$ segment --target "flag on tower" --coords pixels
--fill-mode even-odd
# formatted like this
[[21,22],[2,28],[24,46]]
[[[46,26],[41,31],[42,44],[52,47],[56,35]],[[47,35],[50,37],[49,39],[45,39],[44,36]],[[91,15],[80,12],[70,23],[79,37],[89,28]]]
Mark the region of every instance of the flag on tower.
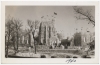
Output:
[[57,15],[56,11],[55,13],[54,11],[54,15]]

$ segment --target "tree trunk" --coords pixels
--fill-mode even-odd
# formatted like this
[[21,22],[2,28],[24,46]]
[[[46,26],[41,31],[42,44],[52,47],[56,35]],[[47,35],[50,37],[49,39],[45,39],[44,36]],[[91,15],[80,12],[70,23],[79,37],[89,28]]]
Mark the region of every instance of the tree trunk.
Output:
[[7,39],[5,35],[5,52],[7,55],[7,40],[6,42]]
[[31,47],[31,36],[29,32],[29,44]]
[[9,41],[10,35],[9,33],[8,38],[7,48],[6,55],[6,59],[8,56],[8,49]]
[[13,41],[14,51],[16,49],[15,46],[15,36],[13,36],[13,40],[11,41]]
[[18,29],[17,32],[17,51],[18,49],[18,44],[19,46],[18,39]]
[[35,30],[33,33],[34,44],[33,48],[34,46],[34,51],[36,55],[36,41],[34,36]]
[[34,43],[35,55],[36,53],[36,40],[34,38]]

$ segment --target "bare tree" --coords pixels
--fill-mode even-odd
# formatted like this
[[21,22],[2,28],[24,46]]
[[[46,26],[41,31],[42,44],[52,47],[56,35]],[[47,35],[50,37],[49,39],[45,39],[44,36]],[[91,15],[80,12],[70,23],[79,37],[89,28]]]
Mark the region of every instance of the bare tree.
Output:
[[[7,47],[6,50],[6,57],[8,57],[8,46],[10,45],[11,41],[13,41],[13,42],[15,53],[17,49],[18,51],[18,43],[19,39],[18,41],[20,35],[19,32],[21,28],[22,24],[20,20],[16,19],[14,19],[13,17],[11,18],[6,19],[6,32],[5,30],[6,34],[6,37],[9,37],[5,39],[7,40],[5,40],[6,42],[5,41],[6,45],[5,46]],[[16,44],[16,42],[17,42],[17,43]],[[16,46],[17,46],[17,47],[16,48]]]
[[90,23],[94,24],[92,25],[95,26],[95,19],[91,13],[91,10],[84,11],[81,7],[75,7],[77,6],[73,7],[76,13],[77,14],[79,15],[75,17],[79,20],[88,20],[89,21],[88,25]]
[[[39,27],[39,21],[36,20],[35,22],[30,20],[28,20],[28,24],[30,28],[29,32],[30,30],[29,35],[29,43],[33,45],[33,46],[35,49],[35,55],[36,53],[36,39],[35,41],[36,37],[37,30]],[[30,42],[32,41],[32,38],[34,42]],[[34,44],[32,44],[32,43],[33,43]]]
[[22,25],[21,20],[17,19],[14,19],[14,23],[13,21],[14,27],[14,32],[16,33],[17,41],[16,40],[17,44],[16,42],[17,46],[17,49],[15,50],[18,50],[18,45],[19,45],[18,41],[19,43],[19,38],[20,34],[19,34],[21,30]]
[[8,57],[8,47],[10,43],[10,37],[14,29],[13,22],[13,18],[8,18],[6,21],[6,32],[5,30],[6,34],[6,41],[5,39],[6,43],[6,46],[5,44],[6,50],[5,48],[6,53],[6,57]]
[[30,29],[28,30],[29,32],[29,43],[31,47],[32,45],[32,39],[34,41],[32,32],[34,32],[34,27],[35,29],[34,25],[35,23],[33,21],[29,20],[27,20],[28,25]]

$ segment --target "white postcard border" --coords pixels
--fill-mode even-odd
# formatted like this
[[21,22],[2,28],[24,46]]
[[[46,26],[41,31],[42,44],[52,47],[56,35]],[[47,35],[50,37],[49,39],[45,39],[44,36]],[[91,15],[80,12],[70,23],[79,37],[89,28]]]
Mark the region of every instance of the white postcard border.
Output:
[[48,1],[42,2],[44,1],[40,2],[41,1],[35,2],[37,1],[31,2],[26,2],[28,1],[24,2],[21,2],[23,1],[19,2],[15,1],[17,2],[2,2],[1,8],[2,10],[2,16],[1,21],[2,19],[1,26],[2,26],[1,29],[2,27],[1,32],[2,40],[0,41],[2,42],[1,45],[2,45],[1,48],[2,50],[1,51],[2,55],[1,53],[2,57],[1,55],[2,61],[2,63],[30,63],[28,64],[35,63],[60,63],[58,64],[63,63],[67,64],[66,63],[66,60],[69,60],[66,58],[52,58],[54,59],[50,58],[5,58],[5,6],[95,6],[95,22],[96,20],[95,25],[95,41],[96,39],[95,44],[96,44],[95,49],[95,58],[91,59],[86,59],[80,58],[74,59],[77,61],[72,63],[72,64],[81,63],[83,64],[88,63],[94,64],[95,63],[99,63],[99,42],[98,44],[99,40],[99,29],[98,31],[99,25],[99,2],[98,1],[96,2],[97,1],[87,2],[89,1],[74,2],[68,1],[70,2],[66,1],[68,2],[64,1],[57,1],[59,2],[55,1],[56,2],[52,1]]

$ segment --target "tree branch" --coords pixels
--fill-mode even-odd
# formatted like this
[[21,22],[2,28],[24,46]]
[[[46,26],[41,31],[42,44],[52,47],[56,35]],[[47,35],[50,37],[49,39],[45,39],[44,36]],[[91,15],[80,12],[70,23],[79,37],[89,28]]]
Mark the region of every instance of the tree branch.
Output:
[[90,13],[90,11],[88,11],[84,12],[82,8],[80,8],[74,7],[75,12],[80,15],[85,16],[85,18],[79,17],[81,16],[75,18],[82,20],[86,20],[84,19],[89,20],[95,27],[95,20],[94,22],[93,17]]

